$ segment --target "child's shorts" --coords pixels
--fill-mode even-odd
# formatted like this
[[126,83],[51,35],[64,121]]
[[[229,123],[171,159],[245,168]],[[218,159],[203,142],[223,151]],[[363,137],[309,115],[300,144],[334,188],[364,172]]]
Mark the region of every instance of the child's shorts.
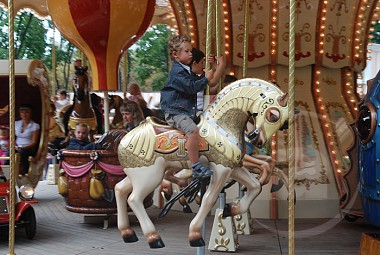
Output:
[[171,126],[176,128],[184,132],[187,136],[191,134],[193,131],[197,129],[197,125],[194,122],[189,116],[185,115],[181,115],[165,114],[165,119],[167,123]]

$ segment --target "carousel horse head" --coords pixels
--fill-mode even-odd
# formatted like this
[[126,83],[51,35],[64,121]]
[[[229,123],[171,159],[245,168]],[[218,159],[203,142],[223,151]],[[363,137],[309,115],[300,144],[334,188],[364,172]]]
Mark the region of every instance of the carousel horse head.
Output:
[[277,130],[281,130],[287,124],[288,114],[288,108],[287,104],[288,98],[288,94],[282,92],[275,84],[257,79],[253,79],[247,78],[232,83],[219,92],[215,99],[203,113],[203,117],[211,119],[212,124],[215,120],[219,126],[230,126],[231,121],[240,127],[247,124],[249,119],[254,126],[254,129],[248,136],[254,146],[262,148]]
[[260,107],[258,112],[250,113],[251,117],[250,119],[252,124],[254,125],[254,130],[247,135],[253,145],[259,148],[262,148],[270,137],[278,130],[286,129],[287,126],[288,112],[287,108],[288,94],[286,93],[282,95],[275,95],[275,93],[261,93],[260,96],[264,99]]
[[74,86],[75,98],[79,101],[84,101],[87,94],[88,95],[89,93],[89,80],[87,72],[88,68],[86,67],[77,67],[76,65],[75,69],[75,73],[76,77]]
[[111,129],[122,128],[123,128],[123,117],[120,111],[120,108],[124,101],[122,97],[118,95],[109,95],[109,111],[114,110],[114,114],[112,120],[112,121],[110,124]]
[[74,130],[77,123],[84,123],[90,127],[90,133],[96,132],[97,133],[102,133],[102,124],[101,113],[98,111],[94,111],[96,110],[91,101],[90,96],[90,89],[89,77],[87,71],[88,67],[75,67],[75,72],[76,76],[75,83],[73,87],[74,91],[74,102],[72,107],[70,110],[66,111],[63,120],[66,135],[70,130]]
[[116,110],[120,108],[124,101],[122,97],[118,95],[109,95],[109,107],[110,109],[114,109]]

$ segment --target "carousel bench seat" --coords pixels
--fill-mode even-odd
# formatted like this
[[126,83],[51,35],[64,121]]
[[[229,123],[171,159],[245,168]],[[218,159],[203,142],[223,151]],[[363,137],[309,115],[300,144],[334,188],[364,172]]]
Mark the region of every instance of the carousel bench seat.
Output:
[[[66,209],[71,212],[91,214],[112,214],[116,213],[116,204],[114,192],[114,186],[126,177],[126,176],[119,162],[117,153],[117,146],[112,141],[119,143],[121,139],[126,133],[126,131],[110,131],[107,135],[100,138],[98,142],[102,144],[102,148],[108,148],[103,150],[73,150],[63,149],[59,151],[58,156],[60,163],[60,175],[58,182],[59,193],[65,198],[66,205]],[[150,207],[153,203],[153,193],[144,200],[144,207]]]

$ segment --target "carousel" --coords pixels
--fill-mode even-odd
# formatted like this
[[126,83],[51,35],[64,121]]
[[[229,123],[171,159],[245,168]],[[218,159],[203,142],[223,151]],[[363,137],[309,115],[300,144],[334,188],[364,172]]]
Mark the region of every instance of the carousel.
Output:
[[[105,112],[109,111],[108,92],[118,89],[118,65],[126,50],[142,36],[148,27],[157,24],[165,24],[176,30],[178,34],[191,36],[193,46],[209,54],[224,55],[227,63],[225,73],[238,77],[238,81],[219,91],[215,101],[210,102],[206,90],[205,108],[201,123],[207,152],[202,153],[214,170],[229,172],[221,179],[219,174],[211,179],[201,205],[193,206],[197,214],[190,225],[189,240],[191,246],[204,247],[202,227],[204,216],[210,211],[217,216],[219,212],[226,218],[253,212],[252,217],[289,219],[289,233],[294,229],[293,218],[338,218],[344,216],[348,221],[364,216],[371,224],[378,225],[379,197],[379,182],[373,166],[377,164],[376,150],[377,104],[376,97],[377,77],[368,91],[371,96],[363,98],[359,91],[367,85],[359,82],[370,54],[367,49],[372,24],[378,20],[380,5],[377,0],[357,1],[290,1],[274,0],[266,1],[230,0],[216,1],[210,0],[82,1],[78,3],[69,0],[27,1],[0,1],[14,11],[29,7],[42,16],[50,16],[58,30],[84,53],[90,64],[94,91],[105,92]],[[79,152],[64,150],[60,153],[61,161],[59,183],[59,191],[65,199],[69,211],[83,213],[117,213],[120,233],[125,242],[134,242],[138,239],[125,216],[119,214],[127,208],[135,213],[151,248],[161,248],[165,245],[143,210],[151,205],[152,191],[160,189],[167,167],[172,166],[171,161],[183,162],[171,154],[185,152],[185,142],[170,132],[164,124],[151,119],[136,130],[127,134],[109,131],[109,122],[99,123],[91,110],[89,114],[70,116],[68,126],[72,129],[74,123],[86,123],[96,134],[98,125],[104,125],[103,150]],[[243,112],[254,113],[254,131],[268,133],[267,137],[254,145],[259,148],[266,143],[266,154],[258,152],[246,158],[243,133],[249,118]],[[216,212],[212,206],[221,191],[226,191],[225,207]],[[158,141],[166,132],[173,147],[160,149]],[[224,126],[225,122],[217,109],[233,120],[242,119],[244,123]],[[133,175],[140,167],[152,176],[153,172],[160,171],[156,180],[148,180],[144,174]],[[266,118],[268,109],[276,111],[280,117],[272,123]],[[271,194],[271,186],[284,181],[286,188]],[[222,184],[228,183],[230,177],[239,183],[225,190]],[[230,245],[222,245],[224,250],[235,251],[238,245],[232,241]],[[224,237],[216,233],[215,242],[208,249],[214,249]],[[294,253],[293,235],[289,234],[289,255]],[[160,196],[155,203],[160,206],[167,200]],[[244,97],[248,94],[261,95],[261,99],[254,97]],[[267,106],[259,104],[258,100],[268,100]],[[235,147],[226,146],[232,141],[236,142]],[[288,128],[281,129],[288,118]],[[86,86],[86,82],[82,82],[76,87]],[[143,183],[147,188],[135,188]],[[133,13],[129,20],[125,13]],[[257,93],[257,87],[266,89]],[[237,240],[232,232],[231,240]],[[240,134],[237,138],[229,134]],[[109,138],[118,134],[117,139]],[[11,67],[9,77],[13,76]],[[229,223],[236,224],[233,219]]]

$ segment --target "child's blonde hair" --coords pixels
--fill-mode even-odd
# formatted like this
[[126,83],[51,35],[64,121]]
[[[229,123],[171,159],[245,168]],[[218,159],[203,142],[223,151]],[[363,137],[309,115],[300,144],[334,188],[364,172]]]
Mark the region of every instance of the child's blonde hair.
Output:
[[172,60],[174,60],[173,54],[171,54],[175,51],[180,51],[183,43],[187,42],[191,44],[191,40],[190,37],[186,36],[187,35],[183,36],[177,35],[170,40],[168,46],[170,55]]

